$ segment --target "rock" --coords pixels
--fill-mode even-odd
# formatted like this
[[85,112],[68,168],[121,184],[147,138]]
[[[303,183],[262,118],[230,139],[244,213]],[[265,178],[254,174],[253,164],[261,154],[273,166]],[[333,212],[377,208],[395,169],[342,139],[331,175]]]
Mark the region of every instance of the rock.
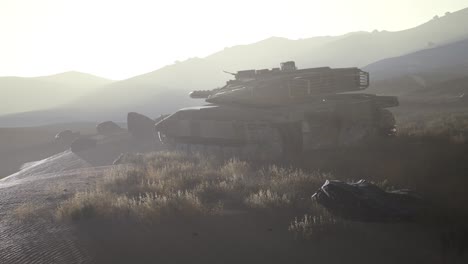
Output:
[[364,180],[361,180],[355,183],[348,183],[340,181],[331,181],[327,180],[324,184],[312,197],[334,215],[347,219],[361,221],[375,221],[379,222],[394,221],[401,221],[410,220],[416,216],[424,207],[423,199],[408,190],[399,190],[388,192],[381,189],[377,186]]
[[78,132],[74,132],[70,130],[65,130],[63,131],[62,131],[57,134],[56,135],[54,139],[56,143],[57,142],[63,144],[69,144],[79,137],[80,135],[80,133]]
[[154,138],[154,129],[155,121],[148,117],[134,112],[130,112],[129,114],[128,112],[127,120],[128,130],[133,137],[140,140],[153,140]]
[[96,127],[97,133],[103,135],[110,135],[122,132],[123,130],[121,127],[114,122],[112,121],[108,121],[100,123]]
[[98,142],[94,139],[85,137],[79,137],[72,142],[71,147],[71,151],[75,153],[78,152],[79,152],[96,147],[97,143]]

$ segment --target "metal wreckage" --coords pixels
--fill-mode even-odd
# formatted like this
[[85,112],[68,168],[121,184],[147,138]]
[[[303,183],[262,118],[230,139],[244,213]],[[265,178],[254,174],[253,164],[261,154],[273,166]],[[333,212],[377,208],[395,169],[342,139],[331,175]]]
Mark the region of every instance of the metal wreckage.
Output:
[[281,68],[254,70],[246,70],[231,73],[235,78],[226,82],[226,86],[212,90],[194,91],[189,95],[193,98],[203,98],[208,104],[201,106],[181,109],[156,124],[155,129],[161,141],[178,149],[196,152],[207,152],[216,155],[245,157],[255,159],[272,159],[299,154],[304,151],[345,146],[359,145],[368,139],[393,136],[396,132],[394,115],[386,108],[398,106],[398,98],[391,96],[380,96],[358,92],[369,87],[369,74],[357,68],[341,68],[333,69],[328,67],[301,69],[297,69],[293,61],[281,63]]

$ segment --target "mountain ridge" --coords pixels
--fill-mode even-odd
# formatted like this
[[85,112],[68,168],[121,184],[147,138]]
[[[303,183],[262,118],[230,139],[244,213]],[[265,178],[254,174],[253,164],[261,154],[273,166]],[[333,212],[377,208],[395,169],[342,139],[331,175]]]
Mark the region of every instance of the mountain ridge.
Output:
[[[64,105],[61,109],[93,109],[110,118],[118,116],[125,116],[128,111],[141,111],[145,114],[153,116],[172,112],[182,107],[203,104],[201,100],[191,100],[188,96],[188,92],[195,90],[206,90],[222,86],[230,78],[222,70],[232,71],[278,67],[280,62],[294,60],[299,68],[304,68],[325,66],[336,67],[363,67],[387,58],[397,57],[434,46],[440,46],[460,40],[468,36],[468,27],[459,27],[468,23],[468,7],[411,28],[399,31],[392,31],[354,32],[337,36],[322,36],[296,40],[278,37],[271,37],[251,44],[234,46],[221,50],[203,58],[193,58],[162,67],[154,71],[148,72],[125,80],[117,81],[104,85],[95,91]],[[82,117],[94,120],[95,115]]]

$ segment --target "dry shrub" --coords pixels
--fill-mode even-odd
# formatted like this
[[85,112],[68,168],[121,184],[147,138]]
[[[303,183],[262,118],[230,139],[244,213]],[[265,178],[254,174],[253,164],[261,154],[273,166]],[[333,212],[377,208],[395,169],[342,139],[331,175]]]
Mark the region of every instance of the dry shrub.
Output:
[[200,202],[197,196],[190,192],[186,191],[185,192],[179,191],[167,196],[154,193],[145,193],[135,197],[130,197],[123,195],[117,195],[104,191],[95,190],[97,191],[77,192],[75,196],[60,204],[56,211],[56,217],[60,220],[77,220],[85,218],[122,219],[129,219],[143,222],[153,220],[158,217],[162,216],[185,215],[193,215],[207,212]]
[[114,194],[100,190],[92,190],[94,191],[77,192],[72,198],[68,199],[60,204],[56,210],[56,215],[57,219],[62,220],[68,219],[75,220],[86,218],[91,218],[97,216],[110,216],[113,209],[111,205],[114,200],[118,199],[118,196]]
[[305,199],[311,196],[323,183],[326,178],[330,179],[332,175],[323,174],[318,172],[310,173],[306,173],[302,170],[289,168],[283,168],[273,165],[265,169],[261,170],[259,174],[264,178],[265,188],[268,188],[275,192],[285,194],[295,200]]
[[120,165],[110,169],[105,173],[103,181],[101,183],[100,189],[104,189],[116,193],[134,193],[138,194],[140,192],[139,185],[143,181],[147,178],[147,174],[144,168],[140,166],[134,165]]
[[132,218],[143,221],[160,217],[184,214],[220,214],[225,205],[245,208],[284,208],[292,205],[297,206],[304,206],[300,202],[314,193],[323,181],[323,175],[319,173],[308,174],[300,170],[286,169],[275,166],[257,169],[247,162],[235,158],[222,163],[215,158],[198,154],[191,154],[176,152],[158,152],[132,157],[127,155],[127,160],[135,162],[116,166],[109,170],[98,184],[95,190],[78,193],[73,197],[61,204],[57,210],[57,219],[78,219],[91,217],[112,218]]

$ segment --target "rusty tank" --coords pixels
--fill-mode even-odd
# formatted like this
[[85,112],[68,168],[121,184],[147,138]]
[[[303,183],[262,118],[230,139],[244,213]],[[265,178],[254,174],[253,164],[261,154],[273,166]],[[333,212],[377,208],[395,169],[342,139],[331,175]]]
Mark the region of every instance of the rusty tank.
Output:
[[181,109],[158,122],[154,127],[160,141],[179,150],[198,152],[208,152],[216,155],[266,159],[270,159],[299,154],[305,151],[360,145],[371,139],[390,137],[396,134],[395,116],[386,108],[398,106],[398,98],[391,96],[380,96],[360,92],[369,87],[369,74],[357,68],[331,68],[327,67],[298,69],[293,61],[281,63],[279,68],[255,70],[243,70],[232,74],[234,78],[227,81],[226,85],[216,89],[194,91],[190,93],[191,98],[205,99],[206,105]]

